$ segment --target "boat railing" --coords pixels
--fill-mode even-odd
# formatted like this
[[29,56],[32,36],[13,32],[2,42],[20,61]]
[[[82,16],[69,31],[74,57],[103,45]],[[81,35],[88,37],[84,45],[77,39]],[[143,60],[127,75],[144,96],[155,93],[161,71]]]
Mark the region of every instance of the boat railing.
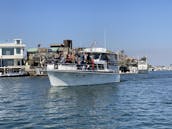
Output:
[[115,69],[108,68],[110,67],[106,64],[107,65],[103,64],[99,64],[87,63],[83,64],[71,63],[56,63],[58,64],[53,64],[53,66],[51,66],[50,65],[49,70],[51,69],[62,70],[72,70],[76,71],[74,70],[83,71],[101,71],[101,72],[105,71],[109,71],[117,73],[119,73],[119,70],[117,66]]
[[70,63],[56,63],[58,64],[54,64],[54,69],[68,70],[94,70],[92,65],[87,63],[88,64],[84,64]]

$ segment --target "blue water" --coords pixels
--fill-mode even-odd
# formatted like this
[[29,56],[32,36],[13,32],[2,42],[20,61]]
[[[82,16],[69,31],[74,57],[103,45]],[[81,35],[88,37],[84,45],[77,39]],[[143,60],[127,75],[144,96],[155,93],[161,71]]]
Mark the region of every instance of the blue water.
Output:
[[115,84],[104,85],[83,87],[84,86],[76,87],[51,87],[47,77],[28,77],[6,78],[0,78],[0,128],[3,129],[17,128],[15,129],[34,128],[38,129],[40,128],[75,129],[172,129],[172,72],[155,72],[150,74],[130,75],[122,75],[122,82]]

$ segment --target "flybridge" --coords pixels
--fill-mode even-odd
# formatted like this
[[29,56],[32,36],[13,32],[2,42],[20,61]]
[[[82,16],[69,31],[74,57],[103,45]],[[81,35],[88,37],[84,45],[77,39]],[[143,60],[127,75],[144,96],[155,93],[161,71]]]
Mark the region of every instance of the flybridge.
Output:
[[105,48],[86,48],[82,51],[87,52],[91,52],[102,53],[106,53],[107,51],[107,49]]

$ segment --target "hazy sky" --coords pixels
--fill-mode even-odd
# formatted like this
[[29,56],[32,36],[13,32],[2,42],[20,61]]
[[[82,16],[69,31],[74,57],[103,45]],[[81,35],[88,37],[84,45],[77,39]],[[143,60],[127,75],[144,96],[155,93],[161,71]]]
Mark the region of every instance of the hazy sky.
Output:
[[72,39],[74,47],[90,46],[95,41],[97,41],[97,46],[101,47],[105,46],[104,41],[104,37],[106,37],[107,48],[117,51],[118,50],[124,50],[129,55],[133,57],[147,56],[151,64],[156,65],[168,65],[172,63],[172,0],[0,0],[0,42],[2,42],[16,38],[22,38],[28,48],[31,47],[36,47],[39,42],[44,47],[48,47],[52,43],[56,42],[58,43],[63,42],[63,39]]

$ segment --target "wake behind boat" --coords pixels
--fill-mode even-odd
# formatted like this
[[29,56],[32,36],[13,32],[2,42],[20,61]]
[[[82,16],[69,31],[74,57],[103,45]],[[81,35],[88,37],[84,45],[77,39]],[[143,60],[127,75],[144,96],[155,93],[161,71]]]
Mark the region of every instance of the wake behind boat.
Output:
[[47,67],[47,72],[50,82],[52,86],[70,86],[89,85],[102,84],[118,82],[120,81],[120,76],[118,71],[118,67],[114,60],[110,60],[113,55],[112,53],[107,52],[107,50],[103,48],[86,48],[88,49],[84,49],[77,57],[77,63],[66,63],[48,64]]

